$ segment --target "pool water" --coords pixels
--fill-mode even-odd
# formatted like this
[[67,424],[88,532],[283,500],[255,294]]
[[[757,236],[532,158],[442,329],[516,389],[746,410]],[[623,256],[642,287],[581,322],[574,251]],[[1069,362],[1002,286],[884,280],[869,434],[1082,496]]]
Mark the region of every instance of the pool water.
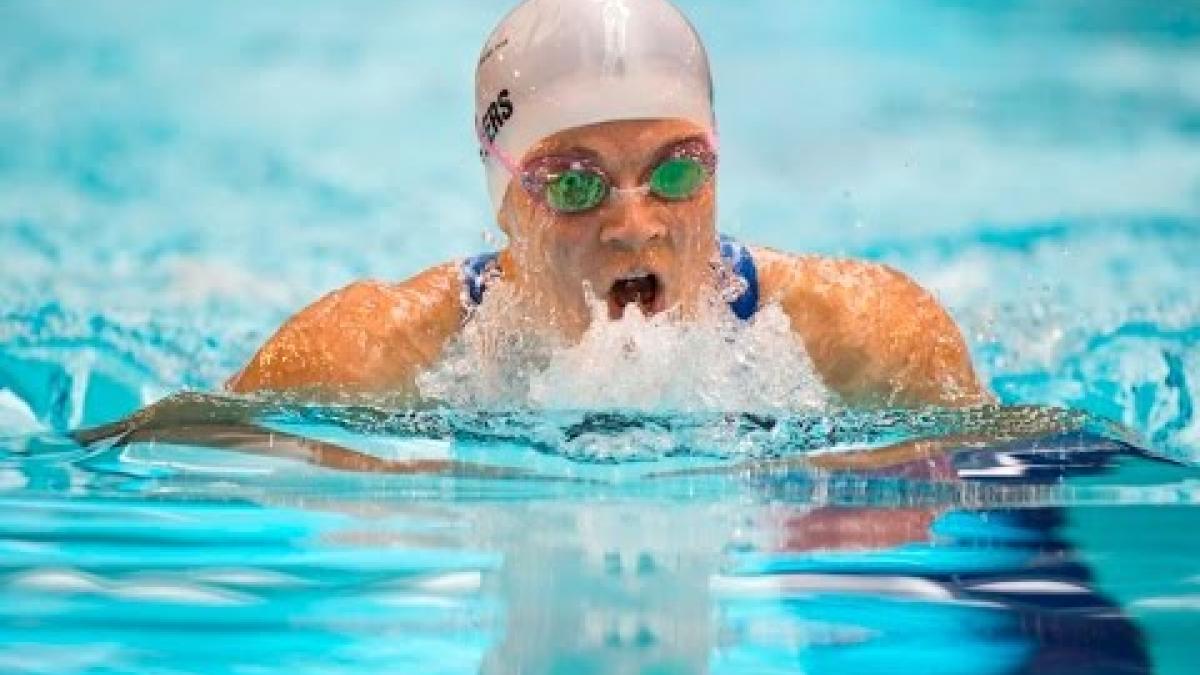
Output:
[[[209,404],[237,423],[75,442],[66,431],[108,423],[180,389],[215,391],[291,311],[357,277],[403,278],[429,265],[497,245],[470,128],[473,60],[505,3],[91,2],[0,3],[0,627],[0,672],[792,673],[797,672],[1192,672],[1200,623],[1200,468],[1200,295],[1200,11],[1193,2],[1087,2],[680,2],[706,39],[713,63],[722,142],[721,229],[755,244],[880,260],[903,269],[937,293],[961,324],[979,368],[1006,405],[1055,406],[961,416],[816,410],[781,412],[632,411],[551,409],[405,411],[287,406],[253,410],[251,427],[238,401]],[[1008,429],[1055,420],[1079,431],[945,449],[934,462],[896,461],[884,469],[820,470],[800,460],[992,425]],[[317,440],[373,458],[448,462],[442,476],[340,471],[308,462]],[[219,434],[253,440],[240,453],[207,447]]]

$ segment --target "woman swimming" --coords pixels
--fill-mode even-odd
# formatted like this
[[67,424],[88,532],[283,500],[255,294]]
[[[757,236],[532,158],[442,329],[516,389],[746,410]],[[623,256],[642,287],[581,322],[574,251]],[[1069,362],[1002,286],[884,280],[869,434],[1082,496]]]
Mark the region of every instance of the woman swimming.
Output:
[[232,392],[289,392],[320,398],[367,396],[419,400],[416,375],[436,362],[488,293],[504,287],[507,313],[531,317],[566,340],[578,340],[593,320],[618,320],[631,309],[689,322],[712,306],[725,307],[739,320],[750,321],[761,306],[779,305],[826,386],[849,404],[882,406],[975,405],[992,400],[976,374],[957,326],[933,297],[900,272],[867,262],[785,254],[720,237],[714,225],[718,152],[708,60],[697,33],[667,0],[526,0],[502,21],[485,43],[476,71],[476,130],[497,220],[510,243],[500,252],[440,265],[398,284],[363,280],[326,296],[290,319],[227,384]]

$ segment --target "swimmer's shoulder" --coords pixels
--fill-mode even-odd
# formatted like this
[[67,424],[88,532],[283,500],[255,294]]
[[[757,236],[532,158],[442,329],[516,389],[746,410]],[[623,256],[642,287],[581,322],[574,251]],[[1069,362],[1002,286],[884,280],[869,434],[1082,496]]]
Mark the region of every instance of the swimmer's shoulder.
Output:
[[256,391],[292,391],[310,394],[339,394],[407,393],[418,371],[435,361],[447,341],[460,329],[464,311],[461,300],[461,280],[458,262],[449,262],[432,267],[404,281],[359,280],[323,296],[288,319],[243,368],[226,384],[229,390],[240,393]]
[[791,296],[799,295],[814,300],[823,297],[830,301],[859,297],[865,292],[889,297],[901,302],[922,300],[930,297],[928,292],[903,272],[885,264],[849,258],[840,258],[815,254],[794,254],[767,247],[753,246],[751,250],[758,271],[761,295],[764,303],[785,302]]
[[891,314],[891,310],[927,304],[928,294],[904,274],[887,266],[867,261],[838,258],[814,254],[792,254],[765,247],[753,247],[752,252],[758,271],[761,302],[763,306],[778,305],[790,318],[795,329],[804,335],[814,357],[828,351],[843,354],[881,319],[880,312]]
[[785,312],[827,384],[851,400],[889,405],[970,405],[991,401],[991,394],[980,384],[960,329],[934,295],[900,270],[881,263],[808,254],[796,255],[758,246],[751,250],[758,268],[762,304],[776,304]]

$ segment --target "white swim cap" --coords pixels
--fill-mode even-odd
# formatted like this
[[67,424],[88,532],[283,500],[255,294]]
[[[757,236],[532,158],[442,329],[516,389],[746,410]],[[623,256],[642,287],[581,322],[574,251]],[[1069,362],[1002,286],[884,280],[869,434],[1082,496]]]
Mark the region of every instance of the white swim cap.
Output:
[[697,33],[684,16],[666,0],[525,0],[501,21],[486,42],[477,65],[475,122],[494,208],[499,209],[511,177],[508,165],[519,160],[537,141],[565,129],[606,121],[651,118],[682,118],[715,132],[711,79],[706,53]]

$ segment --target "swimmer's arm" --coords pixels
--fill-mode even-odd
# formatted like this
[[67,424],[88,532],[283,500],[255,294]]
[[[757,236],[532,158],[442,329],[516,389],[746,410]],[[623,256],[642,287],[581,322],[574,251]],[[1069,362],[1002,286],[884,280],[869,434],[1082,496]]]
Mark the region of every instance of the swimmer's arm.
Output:
[[957,407],[994,403],[993,396],[980,381],[959,328],[935,298],[905,275],[886,266],[859,261],[826,259],[814,256],[794,257],[763,249],[755,254],[760,263],[765,301],[778,301],[806,348],[824,382],[848,404],[889,407]]
[[[1087,428],[1089,417],[1071,410],[1046,406],[1026,405],[1010,406],[988,405],[961,412],[964,417],[947,420],[947,428],[959,428],[958,432],[940,436],[916,437],[886,446],[858,449],[839,449],[833,452],[800,452],[787,457],[775,459],[752,459],[736,465],[683,470],[650,475],[654,477],[674,477],[694,475],[721,475],[734,474],[748,477],[774,475],[790,471],[822,471],[834,473],[868,473],[884,469],[908,466],[913,469],[907,477],[946,481],[955,480],[957,475],[947,462],[954,453],[963,449],[995,447],[1021,440],[1078,432]],[[1105,429],[1105,435],[1135,446],[1140,445],[1137,435],[1115,424]]]
[[270,402],[185,391],[159,401],[119,421],[101,426],[76,430],[69,435],[78,443],[87,446],[102,444],[106,447],[120,447],[135,443],[181,444],[236,451],[254,455],[287,459],[341,471],[361,473],[418,474],[465,477],[510,478],[535,478],[535,474],[519,469],[436,458],[396,460],[378,457],[333,443],[276,430],[261,425],[260,418],[276,409]]
[[269,392],[292,393],[323,400],[362,396],[386,396],[390,402],[409,403],[417,400],[416,375],[437,360],[447,340],[457,332],[463,319],[458,268],[453,264],[443,264],[398,284],[362,280],[327,295],[289,319],[225,386],[232,393]]

